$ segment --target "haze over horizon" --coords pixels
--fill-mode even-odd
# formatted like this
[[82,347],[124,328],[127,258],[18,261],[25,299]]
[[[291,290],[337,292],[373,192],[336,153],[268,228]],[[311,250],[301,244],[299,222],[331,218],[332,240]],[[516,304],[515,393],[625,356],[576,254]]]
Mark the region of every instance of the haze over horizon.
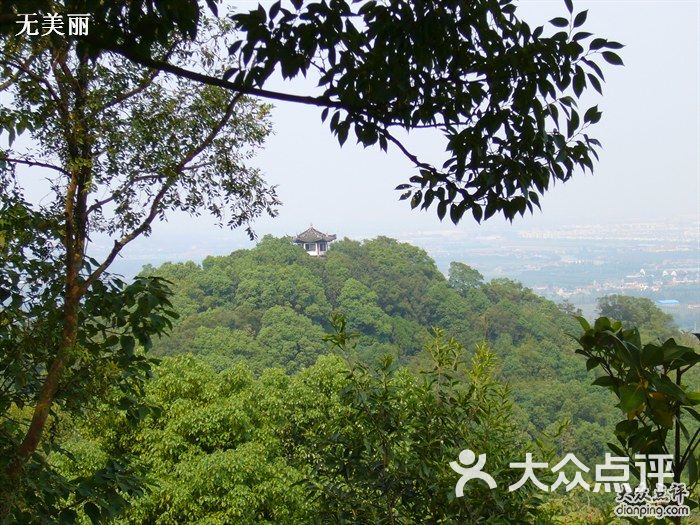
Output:
[[[595,34],[625,43],[620,53],[626,66],[605,68],[604,95],[586,98],[583,107],[598,104],[604,116],[591,134],[603,142],[600,161],[595,167],[595,175],[577,173],[571,181],[555,186],[541,199],[543,211],[516,219],[511,226],[498,216],[479,226],[468,216],[456,227],[447,219],[440,223],[433,208],[426,213],[411,209],[406,202],[399,202],[395,186],[406,181],[416,170],[395,148],[384,154],[377,148],[364,149],[354,144],[351,136],[342,149],[321,120],[319,108],[280,103],[271,111],[274,134],[251,164],[260,167],[269,183],[277,185],[282,204],[278,218],[263,217],[253,224],[256,234],[293,235],[313,224],[320,230],[352,238],[369,238],[384,234],[404,239],[418,232],[433,232],[453,236],[485,236],[491,232],[548,229],[566,225],[654,222],[687,223],[690,227],[700,221],[700,37],[700,3],[692,1],[646,2],[575,0],[574,10],[590,9],[586,28]],[[182,214],[170,214],[168,222],[155,224],[152,236],[139,239],[125,249],[123,259],[147,260],[159,253],[153,263],[168,259],[199,259],[208,253],[227,253],[236,248],[253,246],[243,230],[218,229],[210,217],[193,218]],[[531,0],[518,3],[523,17],[534,25],[545,24],[548,20],[565,12],[564,1]],[[442,137],[424,133],[406,139],[421,158],[441,163]],[[273,90],[306,94],[314,91],[314,78],[283,82],[279,77],[268,87]],[[97,238],[92,248],[97,252],[109,244]],[[256,7],[257,1],[236,2],[242,9]],[[41,197],[38,188],[31,197]]]
[[[516,219],[512,227],[498,217],[479,226],[467,217],[458,227],[447,220],[440,223],[434,212],[412,211],[393,189],[415,172],[409,161],[393,148],[386,154],[374,148],[364,150],[349,139],[342,149],[321,120],[318,108],[280,103],[272,111],[274,134],[255,161],[271,183],[276,184],[283,204],[277,219],[262,218],[253,225],[260,236],[294,234],[308,227],[311,222],[321,230],[355,238],[387,234],[403,237],[412,232],[427,231],[484,233],[491,230],[549,228],[566,224],[604,224],[700,220],[700,163],[698,158],[700,98],[700,45],[697,28],[700,24],[700,8],[698,2],[605,2],[575,1],[575,10],[589,9],[588,22],[593,33],[625,43],[621,53],[625,67],[607,67],[603,97],[592,97],[590,105],[598,103],[604,115],[593,134],[604,143],[595,175],[577,173],[571,181],[555,186],[542,200],[542,212]],[[243,231],[216,231],[208,218],[173,217],[168,224],[158,224],[151,238],[139,242],[167,246],[174,237],[191,239],[191,244],[230,242],[232,248],[251,245]],[[533,24],[544,23],[564,10],[563,1],[529,1],[518,4],[525,18]],[[440,138],[426,134],[408,141],[422,156],[437,160],[443,148]],[[299,93],[314,89],[313,81],[278,81],[270,89]]]

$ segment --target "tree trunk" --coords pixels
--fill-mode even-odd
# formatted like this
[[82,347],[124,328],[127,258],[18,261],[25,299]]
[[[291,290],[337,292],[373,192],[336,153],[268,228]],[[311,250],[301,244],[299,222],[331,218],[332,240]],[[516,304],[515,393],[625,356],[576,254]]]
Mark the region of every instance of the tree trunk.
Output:
[[84,291],[79,274],[83,263],[85,243],[86,219],[85,211],[88,193],[84,190],[87,173],[83,169],[72,174],[67,190],[64,215],[65,219],[66,277],[63,311],[63,326],[61,340],[55,356],[49,367],[46,377],[39,393],[28,429],[22,442],[18,447],[5,472],[6,478],[2,485],[0,499],[0,522],[7,517],[21,488],[22,472],[27,462],[39,446],[49,413],[60,383],[61,377],[77,339],[78,329],[78,315],[80,303]]
[[24,439],[17,449],[14,457],[9,464],[6,471],[6,479],[2,486],[3,493],[0,499],[0,522],[6,518],[20,489],[21,481],[21,474],[28,460],[37,449],[41,439],[46,423],[70,350],[75,344],[77,336],[78,320],[78,307],[81,295],[80,285],[77,281],[77,272],[70,272],[76,274],[68,279],[73,282],[67,286],[66,302],[64,308],[64,324],[61,343],[56,356],[52,362],[37,400],[29,427]]

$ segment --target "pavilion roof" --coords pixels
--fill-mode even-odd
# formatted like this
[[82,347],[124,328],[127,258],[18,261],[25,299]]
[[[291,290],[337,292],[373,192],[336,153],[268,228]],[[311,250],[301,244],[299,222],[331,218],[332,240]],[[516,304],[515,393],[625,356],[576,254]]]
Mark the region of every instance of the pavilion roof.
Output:
[[336,235],[332,234],[326,234],[317,230],[312,226],[305,231],[297,235],[293,242],[300,242],[309,243],[314,242],[325,241],[329,242],[336,239]]

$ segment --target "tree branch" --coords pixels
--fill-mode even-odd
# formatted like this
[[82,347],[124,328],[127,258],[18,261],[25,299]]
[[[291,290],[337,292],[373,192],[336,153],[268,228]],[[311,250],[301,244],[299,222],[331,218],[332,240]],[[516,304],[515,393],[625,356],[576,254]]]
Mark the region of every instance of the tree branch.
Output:
[[217,124],[197,147],[193,148],[183,159],[177,166],[177,171],[181,171],[195,158],[210,145],[223,128],[228,122],[233,114],[233,111],[237,103],[242,97],[244,93],[240,92],[233,96],[233,97],[227,106],[222,117]]
[[[92,44],[146,67],[160,70],[201,83],[235,91],[241,94],[255,96],[267,99],[296,103],[324,108],[334,108],[356,114],[361,113],[361,109],[351,108],[340,102],[324,97],[303,96],[261,89],[253,87],[189,70],[163,60],[154,59],[135,52],[129,49],[103,41],[90,35],[84,38]],[[421,161],[385,128],[382,131],[390,141],[396,145],[403,154],[419,168],[432,169],[430,165]],[[397,125],[393,123],[389,125]]]
[[58,166],[51,164],[38,161],[31,160],[25,159],[19,159],[7,157],[0,157],[0,160],[7,162],[14,163],[22,164],[34,167],[42,167],[54,170],[68,176],[72,175],[66,170]]
[[[62,101],[47,79],[38,75],[29,69],[24,64],[10,60],[0,60],[0,64],[6,65],[17,69],[36,82],[46,87],[47,91],[55,102],[61,104]],[[67,116],[67,108],[61,108],[65,110],[65,116]]]
[[417,156],[412,153],[396,138],[387,130],[385,128],[382,132],[390,142],[391,142],[410,160],[414,163],[417,167],[427,169],[432,171],[434,167],[424,162],[420,161]]
[[700,434],[700,428],[698,428],[692,437],[689,441],[687,445],[683,455],[677,467],[681,473],[685,465],[689,458],[689,454],[693,453],[694,449],[697,445],[696,440]]
[[[13,75],[0,85],[0,92],[3,91],[12,85],[16,81],[19,76],[19,71]],[[39,53],[33,53],[23,62],[22,67],[23,70],[26,70],[31,63],[35,60]]]
[[112,201],[118,196],[114,192],[111,196],[101,200],[96,200],[93,204],[88,207],[86,214],[89,215],[93,212],[100,208],[104,205]]
[[278,92],[256,88],[189,70],[165,61],[151,58],[135,52],[127,48],[111,44],[91,35],[83,38],[92,44],[121,56],[150,69],[157,69],[204,84],[220,87],[246,95],[250,95],[273,100],[292,102],[321,107],[331,107],[339,109],[348,110],[344,105],[339,102],[323,97],[304,96]]
[[181,173],[189,163],[208,147],[231,118],[235,106],[242,97],[244,93],[237,93],[228,104],[222,117],[202,141],[199,145],[191,149],[175,167],[173,175],[165,182],[152,201],[148,214],[142,223],[136,228],[118,240],[114,242],[114,246],[102,264],[91,273],[82,285],[84,291],[100,277],[113,262],[125,246],[147,230],[160,211],[160,205],[167,192],[178,179],[177,174]]
[[[52,58],[50,66],[57,83],[59,98],[59,100],[65,109],[65,116],[66,122],[70,122],[70,98],[68,94],[60,80],[59,69],[57,65],[59,58],[57,50],[53,50],[52,54]],[[67,126],[65,131],[68,135],[69,131]]]
[[[100,107],[97,113],[101,112],[123,102],[136,95],[142,92],[150,86],[161,71],[160,69],[155,68],[148,70],[148,72],[134,88],[117,96],[113,99]],[[161,60],[162,61],[167,61],[176,47],[173,44],[166,52]]]

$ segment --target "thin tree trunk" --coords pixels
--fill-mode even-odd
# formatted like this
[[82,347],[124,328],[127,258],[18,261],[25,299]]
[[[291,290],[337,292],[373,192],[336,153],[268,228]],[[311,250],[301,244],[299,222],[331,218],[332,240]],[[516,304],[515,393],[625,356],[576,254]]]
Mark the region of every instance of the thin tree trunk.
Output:
[[0,504],[0,520],[6,518],[19,491],[21,483],[21,474],[26,464],[39,445],[53,401],[59,386],[61,377],[71,350],[75,346],[78,329],[78,310],[83,291],[79,278],[79,272],[82,264],[84,245],[84,237],[78,234],[84,229],[81,227],[75,228],[75,205],[78,200],[78,208],[82,208],[80,193],[82,184],[79,184],[80,174],[74,174],[67,190],[65,212],[66,280],[63,311],[63,326],[61,340],[56,355],[50,365],[37,399],[30,424],[23,440],[17,449],[5,472],[6,479],[3,485],[3,493]]
[[[8,515],[21,486],[21,475],[25,466],[38,447],[65,368],[77,340],[80,302],[85,289],[80,280],[80,272],[83,264],[87,226],[87,184],[90,179],[91,169],[84,165],[71,173],[66,192],[64,211],[65,231],[63,242],[66,252],[66,272],[63,311],[63,326],[59,347],[50,365],[37,399],[28,429],[22,442],[18,447],[6,470],[6,482],[3,487],[4,493],[0,499],[0,520],[5,519]],[[85,140],[87,127],[81,126],[71,127],[67,121],[64,131],[68,145],[69,156],[75,159],[90,159],[91,141]],[[84,85],[78,83],[78,91],[76,99],[75,114],[83,117],[84,103]],[[64,58],[56,57],[59,62]]]

